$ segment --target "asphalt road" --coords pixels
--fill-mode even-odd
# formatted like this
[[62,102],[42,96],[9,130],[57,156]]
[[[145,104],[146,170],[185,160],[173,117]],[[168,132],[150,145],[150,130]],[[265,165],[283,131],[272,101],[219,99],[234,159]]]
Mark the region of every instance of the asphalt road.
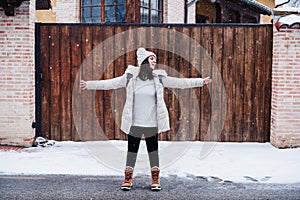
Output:
[[165,200],[172,199],[231,199],[282,199],[286,200],[289,199],[293,200],[300,199],[300,184],[269,184],[253,183],[245,184],[222,181],[212,178],[210,179],[198,177],[183,178],[173,177],[161,179],[162,189],[160,192],[152,192],[150,189],[150,176],[140,177],[135,177],[134,181],[134,185],[131,191],[126,192],[119,189],[123,178],[119,177],[82,176],[57,175],[35,176],[8,176],[0,175],[0,200],[13,199],[40,199],[44,200],[49,199],[103,199],[161,199]]

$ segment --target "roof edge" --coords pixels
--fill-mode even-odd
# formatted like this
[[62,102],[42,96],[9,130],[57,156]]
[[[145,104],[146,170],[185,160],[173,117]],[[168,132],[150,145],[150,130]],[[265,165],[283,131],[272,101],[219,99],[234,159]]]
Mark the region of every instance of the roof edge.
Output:
[[247,4],[260,10],[262,14],[271,15],[273,14],[272,9],[271,9],[268,7],[254,0],[239,0],[242,2]]

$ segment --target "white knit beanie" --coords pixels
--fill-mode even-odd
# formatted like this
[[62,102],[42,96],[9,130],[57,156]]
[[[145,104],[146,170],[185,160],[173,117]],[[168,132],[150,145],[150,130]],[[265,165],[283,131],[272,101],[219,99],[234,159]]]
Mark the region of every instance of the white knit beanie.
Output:
[[146,59],[150,56],[155,56],[153,57],[157,58],[155,54],[155,53],[148,51],[144,48],[139,48],[136,53],[137,54],[138,66],[142,66],[141,65],[145,59]]

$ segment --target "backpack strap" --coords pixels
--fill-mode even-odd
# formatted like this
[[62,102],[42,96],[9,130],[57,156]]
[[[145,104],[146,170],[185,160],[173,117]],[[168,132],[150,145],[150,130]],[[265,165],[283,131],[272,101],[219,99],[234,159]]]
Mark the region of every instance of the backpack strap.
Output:
[[164,85],[162,79],[164,76],[162,75],[158,75],[160,83],[162,84],[163,87]]
[[129,73],[127,73],[127,77],[126,88],[130,80],[133,76],[133,74]]

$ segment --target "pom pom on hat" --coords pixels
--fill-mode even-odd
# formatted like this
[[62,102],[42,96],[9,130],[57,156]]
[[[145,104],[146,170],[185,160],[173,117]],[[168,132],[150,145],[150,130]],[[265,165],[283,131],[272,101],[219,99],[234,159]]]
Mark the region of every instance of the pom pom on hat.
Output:
[[137,55],[138,65],[141,66],[141,65],[145,59],[146,59],[150,56],[154,56],[156,57],[155,53],[148,51],[144,48],[139,48],[136,53]]

